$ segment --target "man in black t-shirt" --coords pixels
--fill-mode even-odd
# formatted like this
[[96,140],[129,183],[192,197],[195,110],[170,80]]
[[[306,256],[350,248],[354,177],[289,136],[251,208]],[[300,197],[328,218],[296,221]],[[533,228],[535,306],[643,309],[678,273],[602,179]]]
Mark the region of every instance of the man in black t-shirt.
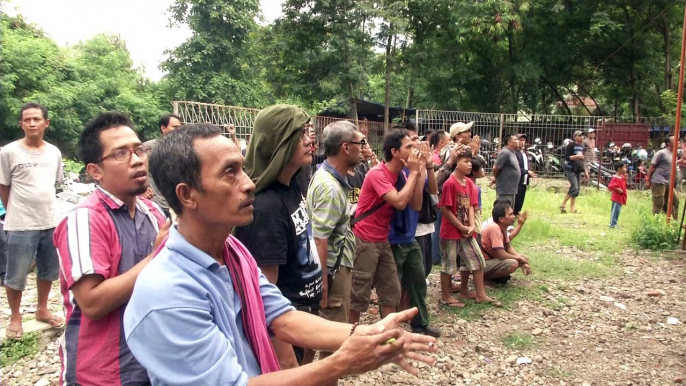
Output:
[[[287,105],[275,105],[262,110],[256,117],[252,136],[245,163],[246,171],[256,185],[253,217],[253,222],[246,226],[236,228],[235,235],[246,246],[269,281],[276,284],[286,298],[299,310],[317,314],[322,293],[322,268],[315,246],[304,194],[307,187],[301,187],[295,177],[299,170],[312,162],[312,151],[308,128],[309,116],[299,107]],[[272,342],[283,369],[295,367],[303,361],[303,355],[312,355],[296,348],[295,353],[289,344],[273,338]]]

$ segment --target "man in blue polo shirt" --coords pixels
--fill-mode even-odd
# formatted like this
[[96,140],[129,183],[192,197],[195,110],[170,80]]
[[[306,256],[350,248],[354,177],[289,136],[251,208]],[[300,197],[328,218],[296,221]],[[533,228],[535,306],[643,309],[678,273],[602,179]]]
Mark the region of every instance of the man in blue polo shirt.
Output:
[[[414,127],[407,127],[406,129],[411,140],[417,142],[420,152],[427,155],[425,168],[417,180],[411,203],[403,210],[395,210],[391,228],[388,237],[397,267],[398,274],[400,278],[402,291],[401,302],[401,307],[411,306],[418,308],[419,312],[411,321],[412,332],[438,337],[442,334],[439,330],[429,326],[429,318],[426,303],[426,288],[424,259],[421,248],[415,238],[415,234],[418,226],[419,210],[422,205],[422,189],[428,189],[430,194],[437,194],[437,183],[433,168],[433,160],[427,143],[420,143],[418,135]],[[399,191],[404,187],[410,170],[404,168],[395,186]]]
[[[309,313],[295,310],[274,285],[267,280],[246,248],[230,234],[233,227],[248,224],[252,219],[255,185],[243,170],[243,157],[235,144],[223,136],[217,126],[198,124],[187,126],[164,137],[159,141],[149,163],[152,176],[178,218],[166,242],[138,278],[124,317],[124,329],[128,345],[135,358],[147,369],[152,385],[248,385],[291,385],[296,386],[321,385],[350,374],[359,374],[393,361],[415,375],[418,371],[402,359],[407,355],[426,363],[433,363],[435,359],[424,356],[420,352],[436,352],[434,338],[405,332],[397,326],[415,315],[416,309],[391,315],[373,326],[362,326],[331,322]],[[310,349],[336,352],[328,358],[282,372],[270,341],[271,334],[287,343]]]

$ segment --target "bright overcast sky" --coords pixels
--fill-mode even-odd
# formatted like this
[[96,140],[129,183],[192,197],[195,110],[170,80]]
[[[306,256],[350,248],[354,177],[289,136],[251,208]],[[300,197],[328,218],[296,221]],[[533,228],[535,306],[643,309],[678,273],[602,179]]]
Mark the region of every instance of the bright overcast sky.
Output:
[[[166,10],[174,0],[11,0],[4,10],[10,14],[21,13],[28,22],[37,24],[60,45],[75,44],[101,32],[119,34],[125,41],[136,67],[144,67],[146,76],[157,81],[164,74],[158,67],[163,58],[164,50],[176,47],[190,36],[190,31],[184,26],[168,28],[169,20]],[[271,22],[281,14],[281,5],[284,0],[260,0],[262,11],[267,22]]]

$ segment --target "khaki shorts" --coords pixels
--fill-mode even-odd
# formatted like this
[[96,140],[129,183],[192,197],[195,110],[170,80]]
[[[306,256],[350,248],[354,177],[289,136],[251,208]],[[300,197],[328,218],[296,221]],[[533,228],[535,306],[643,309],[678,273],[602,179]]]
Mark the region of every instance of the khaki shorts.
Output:
[[505,277],[509,275],[509,270],[512,265],[518,266],[518,262],[513,259],[499,260],[501,259],[489,259],[485,261],[484,278],[486,280],[498,278]]
[[401,289],[396,265],[389,241],[377,243],[367,242],[355,236],[355,255],[354,268],[352,272],[352,283],[350,305],[350,309],[357,312],[366,312],[369,306],[372,285],[376,288],[379,299],[379,306],[397,306],[400,302]]
[[328,289],[328,296],[327,309],[320,309],[320,316],[330,321],[346,323],[348,322],[348,318],[350,303],[350,299],[352,276],[352,269],[348,267],[342,267],[342,265],[331,282],[331,285]]
[[474,271],[484,269],[486,263],[475,238],[471,237],[457,240],[449,240],[441,239],[440,245],[442,257],[441,264],[442,268],[441,272],[452,275],[456,273],[459,265],[459,271]]

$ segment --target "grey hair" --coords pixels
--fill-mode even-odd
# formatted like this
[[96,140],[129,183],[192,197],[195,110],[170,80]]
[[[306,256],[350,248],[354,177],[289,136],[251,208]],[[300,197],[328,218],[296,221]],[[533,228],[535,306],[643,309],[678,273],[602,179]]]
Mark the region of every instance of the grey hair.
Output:
[[346,142],[353,141],[355,138],[355,133],[357,132],[357,128],[351,121],[343,120],[331,123],[325,127],[322,134],[325,153],[326,156],[335,156],[339,154],[341,145]]

